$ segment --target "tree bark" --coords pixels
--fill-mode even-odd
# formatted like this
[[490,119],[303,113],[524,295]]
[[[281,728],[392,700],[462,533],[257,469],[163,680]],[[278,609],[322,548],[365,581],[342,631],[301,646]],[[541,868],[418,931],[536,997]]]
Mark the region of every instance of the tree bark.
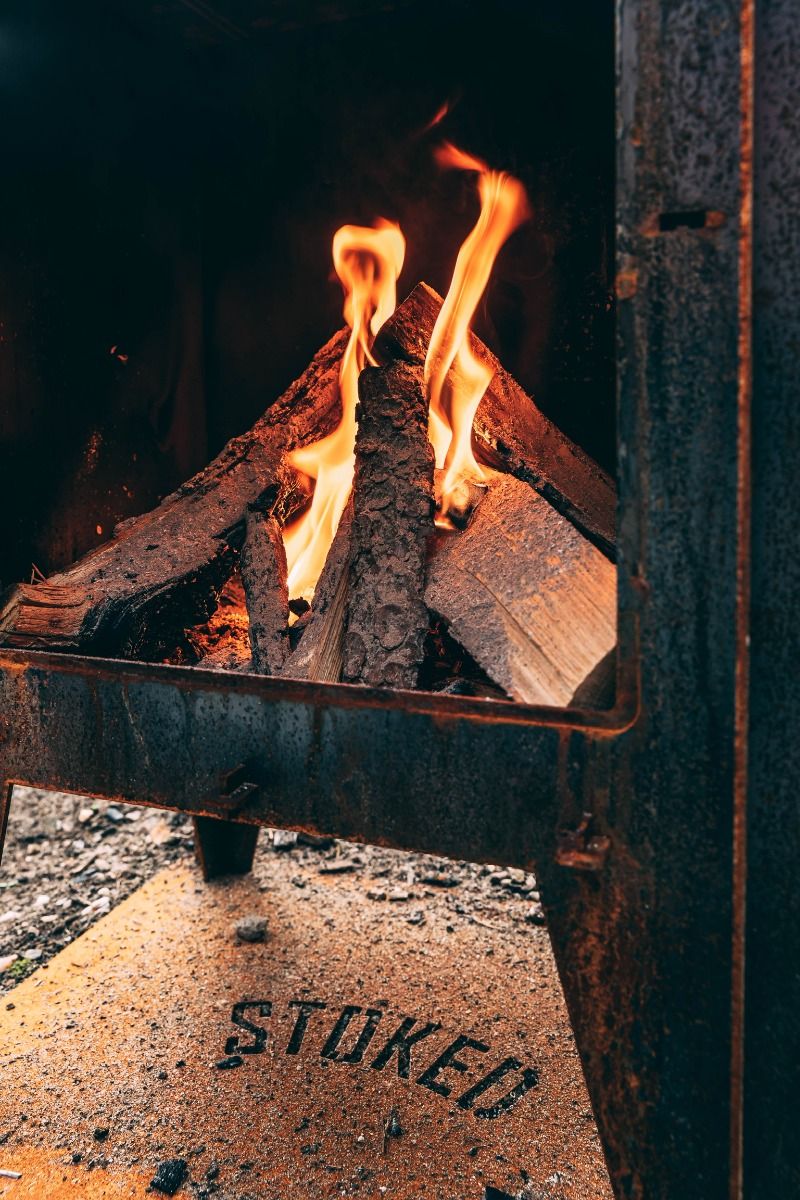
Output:
[[450,633],[510,697],[527,703],[565,707],[616,644],[616,573],[612,564],[535,490],[511,476],[496,474],[465,532],[438,535],[428,563],[425,599],[429,608],[447,622]]
[[[495,372],[481,403],[473,425],[473,438],[480,456],[488,463],[511,474],[531,485],[610,557],[614,557],[616,497],[615,486],[603,470],[549,421],[476,335],[470,334],[470,345],[475,354]],[[420,282],[384,325],[375,342],[375,353],[382,362],[398,358],[423,365],[442,299],[429,285]]]
[[317,354],[304,373],[247,433],[231,440],[216,459],[152,511],[118,526],[111,540],[67,569],[38,585],[21,584],[13,590],[0,611],[0,644],[157,659],[168,653],[185,629],[206,620],[213,608],[220,588],[232,570],[242,543],[247,508],[273,489],[277,495],[282,457],[287,450],[325,435],[339,419],[338,365],[350,331],[341,330]]
[[421,664],[428,619],[423,597],[427,535],[433,532],[433,452],[427,437],[427,409],[420,368],[397,362],[383,369],[367,368],[360,375],[351,560],[345,626],[343,680],[375,686],[414,688]]

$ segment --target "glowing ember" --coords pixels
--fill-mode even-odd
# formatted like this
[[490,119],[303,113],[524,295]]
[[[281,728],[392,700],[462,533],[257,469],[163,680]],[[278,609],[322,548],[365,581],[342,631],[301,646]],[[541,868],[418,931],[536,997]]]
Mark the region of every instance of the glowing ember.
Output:
[[437,161],[444,167],[477,172],[481,210],[478,221],[459,251],[451,285],[433,330],[425,364],[425,380],[429,401],[429,436],[435,452],[437,467],[445,470],[438,507],[442,523],[449,509],[463,506],[471,483],[481,482],[486,476],[473,454],[471,442],[473,419],[493,372],[473,354],[469,342],[470,323],[487,283],[499,250],[513,231],[531,215],[526,194],[520,182],[507,174],[490,170],[486,164],[446,142],[436,153]]
[[344,316],[352,331],[340,366],[339,383],[343,418],[335,431],[315,444],[292,452],[288,460],[297,469],[316,481],[311,505],[307,511],[283,532],[287,558],[289,596],[310,601],[351,490],[353,477],[358,375],[366,364],[375,364],[370,352],[375,335],[394,310],[396,303],[396,283],[405,256],[405,240],[398,226],[379,218],[374,228],[347,225],[339,229],[333,239],[333,264],[345,290]]

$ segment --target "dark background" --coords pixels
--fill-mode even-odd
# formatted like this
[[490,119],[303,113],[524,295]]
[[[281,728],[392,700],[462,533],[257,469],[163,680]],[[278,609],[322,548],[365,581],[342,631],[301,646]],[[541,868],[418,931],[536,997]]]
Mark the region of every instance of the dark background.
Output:
[[[0,11],[0,83],[3,177],[0,205],[0,489],[3,585],[29,574],[32,561],[46,573],[106,538],[114,521],[152,506],[265,409],[341,322],[341,290],[332,272],[330,242],[340,223],[398,219],[409,244],[398,291],[402,298],[421,277],[444,293],[460,243],[478,215],[474,176],[438,170],[430,151],[442,136],[522,178],[528,189],[535,215],[502,252],[477,321],[479,331],[554,421],[612,472],[614,468],[613,314],[610,303],[613,225],[613,8],[602,0],[514,3],[268,3],[264,0],[40,3],[5,3]],[[423,129],[445,100],[452,110],[436,131]]]

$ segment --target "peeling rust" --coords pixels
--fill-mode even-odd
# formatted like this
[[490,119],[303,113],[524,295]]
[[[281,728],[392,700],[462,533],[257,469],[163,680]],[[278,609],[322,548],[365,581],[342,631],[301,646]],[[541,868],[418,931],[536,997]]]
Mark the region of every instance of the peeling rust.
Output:
[[604,867],[611,845],[611,839],[606,835],[592,834],[593,817],[591,813],[585,813],[578,827],[574,829],[563,829],[559,831],[555,856],[558,865],[581,871],[599,871]]

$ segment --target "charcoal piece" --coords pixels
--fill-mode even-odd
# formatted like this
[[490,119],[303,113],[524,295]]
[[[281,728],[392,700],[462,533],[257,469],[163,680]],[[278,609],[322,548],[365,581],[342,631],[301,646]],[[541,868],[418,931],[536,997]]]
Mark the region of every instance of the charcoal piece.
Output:
[[[600,467],[558,429],[475,335],[470,333],[470,347],[479,360],[491,367],[493,376],[478,409],[473,428],[473,439],[480,457],[496,468],[510,473],[530,484],[610,557],[614,556],[616,499],[615,485]],[[424,362],[433,329],[443,299],[426,284],[420,282],[381,328],[373,348],[380,361],[388,362],[397,358],[420,365]]]
[[423,391],[421,369],[399,362],[382,369],[366,368],[360,376],[356,460],[353,500],[352,551],[345,622],[343,680],[369,685],[411,689],[416,685],[429,620],[423,599],[426,539],[433,531],[433,452],[427,437],[427,404]]
[[209,650],[195,665],[199,668],[210,670],[229,671],[248,673],[253,670],[253,664],[251,654],[241,651],[239,647],[227,645]]
[[180,1158],[163,1162],[159,1164],[154,1177],[150,1184],[150,1190],[173,1197],[188,1177],[188,1164],[186,1160]]
[[13,589],[0,609],[0,644],[159,660],[170,653],[183,631],[208,619],[220,590],[234,566],[242,543],[247,507],[274,491],[276,499],[285,473],[281,466],[286,451],[319,438],[334,427],[340,416],[338,378],[340,359],[350,331],[342,330],[319,351],[301,377],[293,383],[248,432],[231,440],[217,458],[150,512],[127,521],[115,529],[112,539],[68,568],[37,584],[21,584]]
[[279,673],[288,655],[289,645],[287,630],[288,615],[287,566],[281,530],[276,520],[252,507],[247,513],[245,542],[242,550],[240,567],[249,618],[249,633],[253,670],[259,674],[275,675]]

